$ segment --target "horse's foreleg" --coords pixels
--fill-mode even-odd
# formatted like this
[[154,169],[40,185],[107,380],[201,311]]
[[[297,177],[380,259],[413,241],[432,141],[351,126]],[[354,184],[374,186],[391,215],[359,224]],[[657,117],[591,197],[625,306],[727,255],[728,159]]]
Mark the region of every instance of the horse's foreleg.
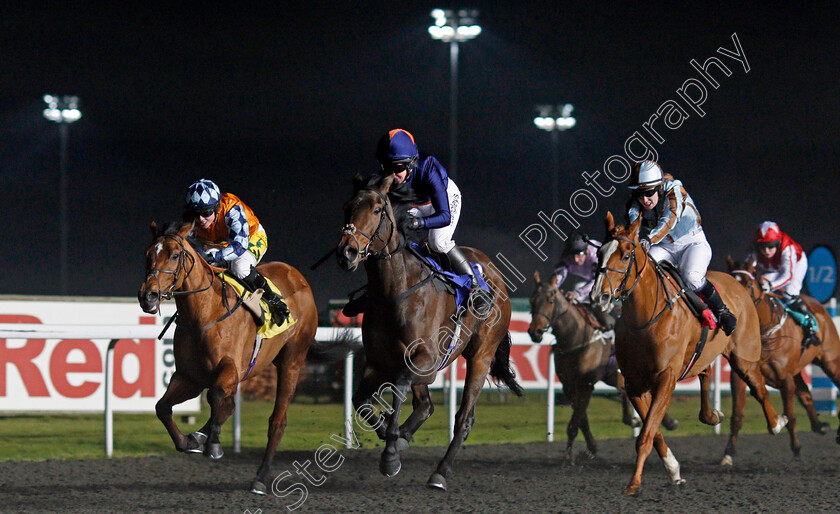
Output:
[[700,382],[700,393],[701,407],[699,415],[699,420],[705,424],[714,426],[723,422],[724,414],[718,410],[712,410],[709,399],[709,387],[711,376],[711,365],[698,375]]
[[450,443],[446,453],[439,463],[435,471],[427,481],[427,487],[437,489],[446,490],[446,478],[451,472],[454,459],[461,446],[468,436],[475,419],[475,405],[483,384],[490,369],[491,356],[481,359],[474,357],[467,360],[467,373],[460,405],[456,415],[453,439]]
[[[634,495],[638,493],[641,483],[641,477],[645,461],[653,448],[654,439],[662,436],[659,427],[671,398],[677,378],[671,368],[667,368],[658,376],[656,387],[651,396],[649,404],[646,397],[635,397],[633,402],[640,414],[645,411],[643,428],[636,442],[637,458],[635,472],[629,484],[624,490],[624,494]],[[661,442],[657,444],[657,450],[661,457],[664,453],[663,461],[673,483],[683,483],[679,475],[679,465],[662,438]]]
[[[278,445],[282,439],[287,423],[287,410],[295,391],[301,369],[305,361],[306,351],[295,351],[296,348],[290,340],[283,348],[274,360],[277,373],[277,379],[274,409],[269,419],[267,443],[262,461],[252,485],[252,492],[259,494],[266,494],[268,486],[273,479],[271,465]],[[348,438],[354,437],[350,434],[346,434]]]
[[571,460],[572,452],[572,444],[575,434],[571,434],[571,430],[574,425],[576,433],[578,427],[582,431],[587,445],[587,449],[591,457],[595,456],[597,452],[597,446],[589,426],[587,414],[587,409],[590,402],[593,389],[592,385],[584,383],[585,384],[577,384],[571,397],[573,410],[572,419],[569,424],[569,437],[567,445],[567,455]]
[[759,362],[741,360],[734,352],[729,355],[731,368],[745,381],[750,388],[751,395],[761,404],[765,415],[769,432],[774,435],[779,433],[783,429],[787,422],[786,416],[778,416],[769,399],[769,395],[766,389],[764,378],[760,370]]
[[625,389],[624,378],[618,371],[612,373],[605,376],[602,380],[609,385],[613,386],[619,391],[622,410],[622,422],[631,427],[636,428],[641,426],[641,421],[634,410]]
[[380,462],[380,472],[389,478],[394,476],[401,470],[401,464],[399,452],[400,446],[398,442],[400,434],[399,428],[399,419],[401,406],[407,397],[408,392],[410,388],[409,379],[405,378],[396,384],[389,384],[393,395],[391,411],[386,417],[387,423],[385,434],[385,439],[386,445],[381,455]]
[[818,434],[823,435],[830,429],[830,423],[819,421],[819,415],[815,409],[812,395],[807,385],[801,375],[801,372],[793,376],[795,388],[795,394],[799,402],[805,410],[808,416],[811,426],[811,431]]
[[234,401],[233,397],[238,385],[238,372],[234,361],[229,357],[223,357],[214,371],[216,377],[213,384],[208,391],[207,397],[211,410],[206,444],[203,453],[209,458],[216,460],[222,457],[223,453],[219,439],[222,424],[232,412]]
[[[816,362],[837,387],[840,388],[840,357],[830,359],[824,355]],[[840,425],[838,425],[836,436],[836,440],[837,444],[840,444]],[[838,412],[838,418],[840,418],[840,412]]]
[[735,446],[737,442],[738,436],[743,423],[743,414],[745,406],[746,396],[746,383],[742,380],[738,374],[733,372],[730,376],[730,383],[732,403],[732,418],[730,424],[730,435],[725,450],[725,454],[720,465],[730,466],[733,464],[734,456],[736,453]]
[[785,415],[788,419],[787,429],[789,434],[791,450],[796,458],[800,455],[801,446],[796,431],[796,418],[794,412],[794,396],[795,386],[793,377],[789,375],[781,382],[780,392],[782,397]]
[[[365,368],[362,378],[352,399],[356,416],[357,424],[363,431],[375,432],[380,439],[384,440],[386,436],[387,422],[386,418],[381,414],[377,413],[376,409],[371,402],[372,397],[379,387],[383,384],[383,380],[379,376],[372,368]],[[364,426],[360,421],[364,421],[368,426]]]
[[412,413],[400,427],[400,445],[407,445],[412,440],[413,435],[426,420],[431,416],[434,411],[434,407],[432,403],[427,385],[418,385],[412,387]]
[[182,452],[186,451],[190,449],[190,440],[184,435],[181,432],[172,418],[172,407],[197,396],[202,392],[202,387],[189,381],[179,372],[175,371],[171,377],[170,381],[164,394],[156,405],[156,414],[167,430],[175,445],[177,451]]

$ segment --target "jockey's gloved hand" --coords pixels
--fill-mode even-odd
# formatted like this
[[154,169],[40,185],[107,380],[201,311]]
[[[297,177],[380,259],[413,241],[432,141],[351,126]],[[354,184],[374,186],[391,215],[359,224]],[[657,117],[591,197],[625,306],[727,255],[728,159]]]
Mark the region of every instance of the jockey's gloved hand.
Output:
[[761,279],[760,282],[761,289],[766,292],[770,292],[771,290],[771,285],[769,281],[765,279]]
[[408,228],[411,230],[420,230],[425,228],[425,222],[423,218],[415,217],[411,217],[408,223]]
[[651,240],[647,238],[644,237],[640,238],[640,246],[647,252],[649,252],[651,245]]
[[217,248],[205,248],[202,252],[202,257],[209,263],[213,265],[218,265],[222,260],[221,251]]

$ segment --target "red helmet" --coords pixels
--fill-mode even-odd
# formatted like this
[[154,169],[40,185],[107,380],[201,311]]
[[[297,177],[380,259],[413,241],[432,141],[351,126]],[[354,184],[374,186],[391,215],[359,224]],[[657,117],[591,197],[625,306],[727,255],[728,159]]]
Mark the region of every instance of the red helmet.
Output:
[[754,244],[758,247],[776,247],[780,244],[782,233],[777,224],[771,221],[765,221],[759,225],[754,234]]

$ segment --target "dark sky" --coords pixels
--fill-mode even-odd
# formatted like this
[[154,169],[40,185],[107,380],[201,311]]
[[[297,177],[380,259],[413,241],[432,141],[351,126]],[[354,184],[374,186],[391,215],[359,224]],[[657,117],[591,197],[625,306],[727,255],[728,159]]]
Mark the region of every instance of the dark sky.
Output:
[[[196,9],[170,5],[103,6],[90,11],[67,3],[6,8],[0,20],[0,107],[0,193],[5,221],[0,294],[59,294],[59,129],[41,116],[44,93],[78,94],[84,118],[70,126],[68,165],[70,181],[70,294],[134,297],[143,277],[143,252],[150,241],[148,224],[179,218],[186,185],[204,176],[239,196],[255,210],[270,236],[266,260],[283,260],[299,268],[310,281],[320,308],[365,282],[363,273],[342,273],[332,259],[314,272],[308,266],[337,243],[343,219],[340,205],[350,196],[352,174],[373,172],[375,139],[388,128],[401,127],[414,132],[421,150],[449,163],[449,48],[428,36],[432,3],[412,2],[308,2],[301,7],[236,7]],[[661,129],[666,142],[654,145],[663,168],[682,180],[698,205],[714,255],[711,268],[722,268],[727,252],[741,257],[756,224],[772,218],[807,249],[821,242],[837,246],[840,230],[837,218],[840,107],[837,5],[826,3],[774,10],[764,3],[718,6],[623,3],[620,8],[592,2],[512,2],[472,3],[481,10],[482,35],[460,47],[458,184],[464,196],[464,208],[455,240],[493,255],[500,251],[525,275],[549,270],[554,261],[543,263],[517,237],[544,212],[567,207],[571,192],[585,187],[580,172],[599,170],[610,155],[624,153],[623,144],[668,99],[685,105],[676,92],[686,80],[702,78],[689,62],[716,56],[733,71],[729,78],[713,71],[721,87],[708,89],[703,118],[692,111],[678,130]],[[560,205],[552,206],[551,137],[533,126],[536,103],[574,103],[577,127],[560,135]],[[584,230],[601,239],[606,210],[621,211],[627,190],[620,184],[618,193],[600,200],[595,213],[581,220]],[[751,70],[716,52],[719,47],[734,49],[732,34],[736,33]],[[528,296],[528,283],[513,295]]]

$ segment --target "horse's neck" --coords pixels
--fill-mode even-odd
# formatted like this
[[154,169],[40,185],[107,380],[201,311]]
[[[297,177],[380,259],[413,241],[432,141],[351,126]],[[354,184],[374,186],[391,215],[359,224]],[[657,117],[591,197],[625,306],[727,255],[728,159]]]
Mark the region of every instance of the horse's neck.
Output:
[[567,303],[568,311],[565,315],[560,315],[554,320],[552,328],[555,336],[557,346],[561,349],[576,347],[582,344],[591,337],[593,331],[582,315],[574,305]]
[[367,260],[365,264],[368,277],[368,292],[388,297],[396,297],[419,281],[421,266],[416,259],[404,249],[395,253],[388,259]]
[[214,305],[221,305],[221,301],[213,302],[208,301],[208,298],[218,298],[221,294],[219,287],[220,281],[214,280],[212,272],[199,261],[197,255],[195,266],[185,278],[179,292],[197,291],[195,293],[175,295],[175,300],[180,319],[184,321],[192,320],[201,324],[206,324],[206,320],[215,315]]
[[[637,284],[622,305],[622,318],[633,319],[635,325],[643,325],[659,313],[663,309],[667,308],[667,301],[673,296],[674,292],[669,290],[667,276],[660,278],[651,259],[647,256],[647,261],[641,269]],[[673,308],[678,308],[679,301]],[[656,303],[651,307],[650,301]]]

